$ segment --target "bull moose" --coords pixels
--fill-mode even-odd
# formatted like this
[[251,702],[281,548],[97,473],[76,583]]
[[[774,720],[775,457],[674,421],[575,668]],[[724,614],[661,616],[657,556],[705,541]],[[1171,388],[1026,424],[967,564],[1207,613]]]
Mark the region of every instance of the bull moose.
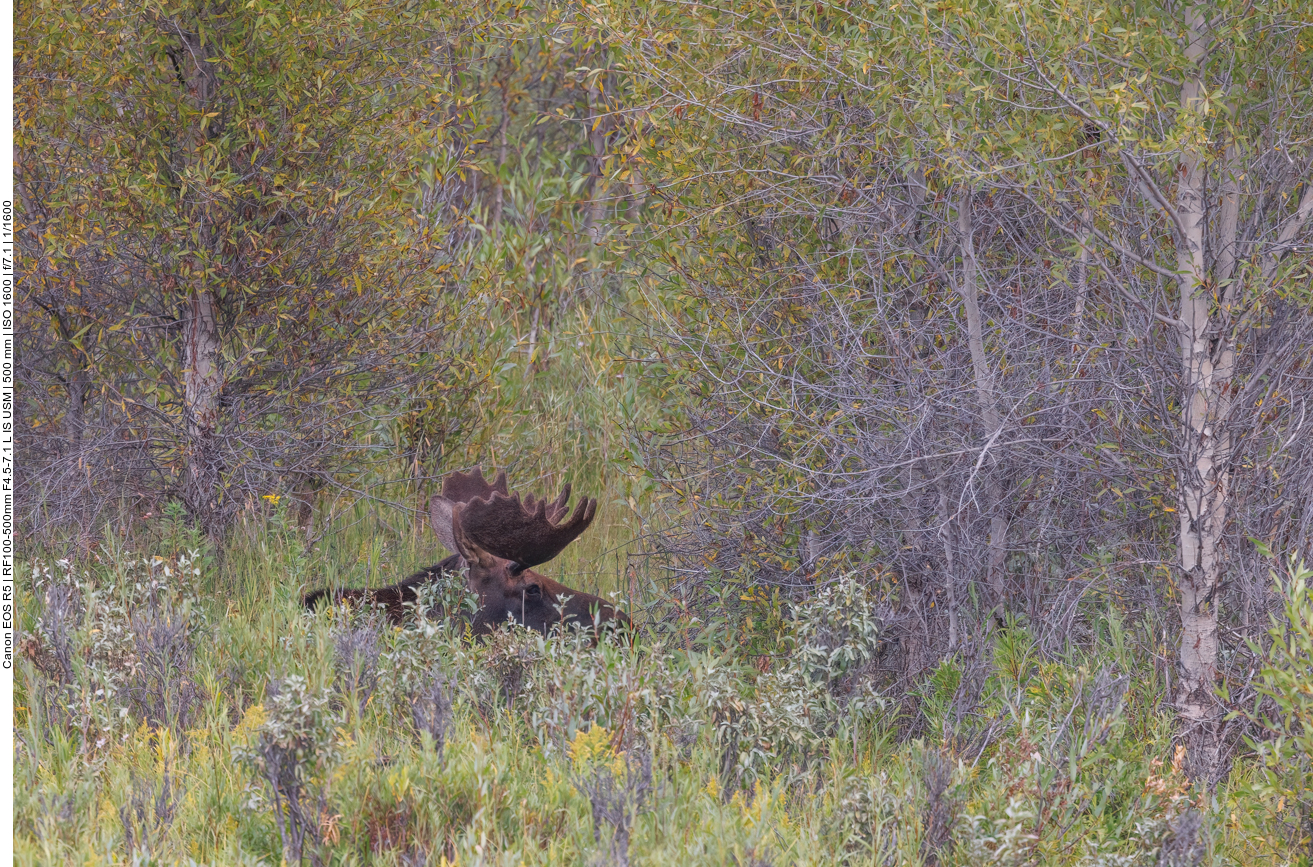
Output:
[[391,586],[375,589],[319,589],[303,597],[305,607],[312,610],[321,600],[361,602],[384,609],[389,620],[399,625],[405,617],[406,603],[415,604],[418,589],[448,573],[466,570],[467,588],[477,596],[477,609],[469,621],[472,634],[484,636],[508,620],[545,634],[555,626],[629,627],[629,617],[602,598],[574,590],[531,569],[551,560],[589,527],[596,513],[596,498],[583,498],[570,515],[568,505],[571,489],[568,482],[555,500],[509,493],[504,470],[489,485],[478,468],[472,473],[453,472],[444,481],[442,494],[431,497],[428,513],[433,530],[452,556]]

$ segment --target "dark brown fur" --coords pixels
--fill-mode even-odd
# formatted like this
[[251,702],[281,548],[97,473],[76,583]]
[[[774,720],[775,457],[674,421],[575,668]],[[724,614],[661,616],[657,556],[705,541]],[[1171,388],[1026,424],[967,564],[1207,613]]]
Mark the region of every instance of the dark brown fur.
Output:
[[452,555],[439,563],[417,572],[393,585],[377,589],[362,588],[320,589],[303,596],[303,605],[311,611],[326,599],[334,603],[348,602],[354,605],[361,604],[383,609],[386,617],[394,624],[400,625],[417,600],[419,588],[439,579],[443,572],[453,573],[462,569],[464,564],[458,555]]
[[[381,608],[392,623],[401,624],[416,601],[418,588],[439,579],[443,572],[465,571],[468,588],[478,596],[478,608],[468,622],[474,635],[485,635],[509,620],[544,634],[559,626],[575,626],[596,631],[607,628],[630,628],[628,616],[600,597],[577,591],[527,568],[554,556],[590,525],[597,503],[587,499],[561,524],[555,522],[567,516],[568,486],[553,503],[508,494],[503,472],[489,485],[477,470],[470,474],[454,473],[445,481],[443,497],[434,497],[430,509],[431,523],[440,540],[460,552],[389,587],[373,589],[321,589],[306,595],[303,602],[311,610],[323,600],[355,602]],[[467,510],[473,519],[465,526]]]
[[[512,621],[545,634],[558,624],[586,628],[629,628],[631,624],[629,617],[602,598],[575,590],[531,570],[525,570],[512,579],[497,574],[483,584],[479,608],[470,620],[471,633],[482,637],[507,621]],[[313,611],[325,599],[337,604],[365,605],[380,609],[393,625],[403,625],[408,615],[412,613],[420,587],[440,579],[443,572],[455,572],[464,567],[461,557],[454,555],[393,585],[380,588],[323,588],[307,594],[302,600],[306,608]]]

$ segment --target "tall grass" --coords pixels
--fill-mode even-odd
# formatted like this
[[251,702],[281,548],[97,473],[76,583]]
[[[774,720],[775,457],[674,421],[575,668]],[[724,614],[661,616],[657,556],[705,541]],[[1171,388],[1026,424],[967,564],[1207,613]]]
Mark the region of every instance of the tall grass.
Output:
[[[155,558],[116,552],[87,567],[28,562],[20,572],[21,650],[16,678],[16,863],[280,864],[289,858],[324,864],[1100,864],[1295,863],[1291,836],[1257,817],[1263,804],[1245,762],[1217,793],[1194,792],[1184,780],[1172,741],[1173,717],[1153,666],[1111,600],[1089,603],[1090,643],[1050,658],[1020,624],[1007,626],[984,659],[953,658],[932,677],[914,720],[879,690],[880,628],[852,615],[864,592],[851,582],[788,615],[769,665],[739,656],[738,624],[712,621],[695,633],[641,634],[631,647],[508,631],[476,644],[439,622],[397,629],[331,612],[308,616],[297,604],[293,578],[323,570],[322,552],[297,550],[298,530],[274,524],[238,583],[222,574],[233,562],[188,557],[161,538]],[[194,687],[184,729],[134,698],[141,683],[158,683],[165,705]],[[165,621],[180,635],[168,665],[151,668],[142,647]]]

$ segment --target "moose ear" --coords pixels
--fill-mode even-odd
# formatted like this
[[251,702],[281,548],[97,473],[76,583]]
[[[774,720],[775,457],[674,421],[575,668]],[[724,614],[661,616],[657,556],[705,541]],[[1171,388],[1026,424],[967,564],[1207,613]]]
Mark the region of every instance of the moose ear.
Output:
[[454,504],[449,500],[439,495],[434,495],[430,501],[429,511],[430,523],[435,533],[444,546],[453,554],[464,555],[455,540],[452,521],[453,516],[452,512]]
[[465,506],[455,502],[451,507],[451,535],[454,548],[470,566],[470,580],[474,581],[476,568],[485,572],[496,569],[498,563],[498,559],[465,533],[463,527],[463,514]]

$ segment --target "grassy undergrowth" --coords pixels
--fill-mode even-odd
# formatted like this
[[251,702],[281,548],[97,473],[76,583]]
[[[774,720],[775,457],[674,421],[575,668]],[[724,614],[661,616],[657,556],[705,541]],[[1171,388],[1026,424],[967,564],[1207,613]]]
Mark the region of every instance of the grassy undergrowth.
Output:
[[152,556],[105,552],[87,568],[42,561],[23,567],[15,781],[17,863],[396,864],[1103,864],[1296,863],[1244,760],[1218,793],[1203,796],[1186,786],[1172,742],[1173,720],[1153,668],[1115,608],[1091,607],[1092,642],[1059,658],[1044,657],[1021,625],[1000,631],[986,660],[950,660],[930,679],[914,713],[875,690],[881,636],[857,583],[843,581],[790,614],[768,665],[741,657],[732,624],[712,622],[593,648],[576,636],[545,638],[515,629],[475,644],[442,622],[392,629],[360,613],[303,614],[296,602],[301,578],[323,568],[317,554],[297,548],[296,532],[271,528],[263,573],[233,583],[210,557],[186,554],[186,533],[162,540]]

